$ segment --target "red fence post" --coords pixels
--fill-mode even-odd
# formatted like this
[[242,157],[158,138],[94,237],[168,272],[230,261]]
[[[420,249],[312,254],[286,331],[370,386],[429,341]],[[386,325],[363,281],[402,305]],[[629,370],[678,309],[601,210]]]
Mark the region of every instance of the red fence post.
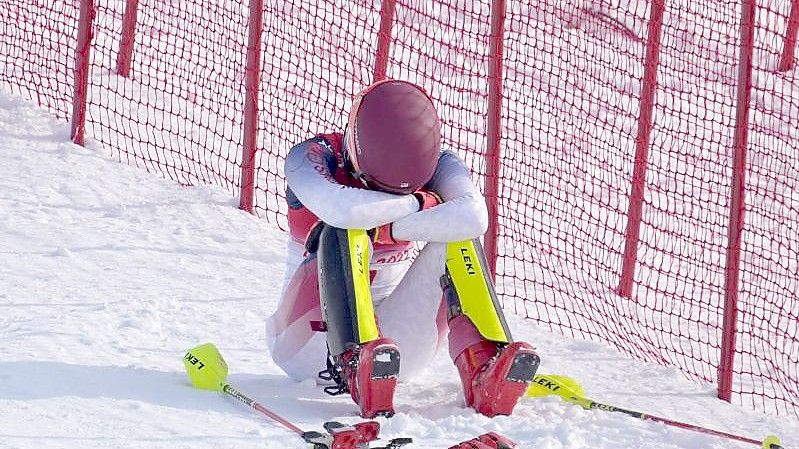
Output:
[[790,70],[793,66],[794,62],[794,55],[797,39],[797,33],[799,30],[799,0],[793,0],[787,26],[786,35],[781,59],[778,70],[782,72]]
[[744,222],[748,127],[752,82],[755,4],[755,0],[742,0],[741,13],[741,31],[737,94],[736,122],[734,134],[734,148],[728,231],[728,244],[726,258],[725,281],[725,300],[720,365],[718,371],[718,397],[729,402],[731,397],[737,327],[738,298],[741,240]]
[[636,139],[636,153],[634,165],[626,231],[625,247],[618,291],[621,296],[631,297],[636,265],[642,213],[650,139],[657,86],[657,75],[659,63],[659,55],[665,0],[653,0],[651,6],[644,74],[641,81],[642,91],[640,102],[638,122],[638,131]]
[[80,0],[80,9],[77,42],[75,52],[74,85],[73,102],[71,128],[71,139],[78,145],[84,145],[85,124],[89,69],[93,22],[96,13],[93,0]]
[[139,0],[127,0],[123,18],[119,49],[117,55],[117,62],[116,71],[118,75],[125,77],[129,77],[130,66],[135,38],[135,33],[137,18],[137,13]]
[[391,41],[394,15],[396,0],[383,0],[381,3],[380,18],[381,16],[380,28],[378,34],[378,38],[375,63],[373,78],[373,82],[381,81],[386,78],[387,66]]
[[504,26],[506,14],[506,0],[493,0],[491,11],[491,20],[490,49],[488,71],[488,113],[486,137],[486,164],[485,195],[489,216],[489,226],[485,238],[485,250],[490,272],[496,278],[496,265],[498,256],[497,241],[499,229],[498,220],[499,177],[501,159],[500,145],[501,143],[503,66],[504,34]]
[[261,54],[263,23],[263,0],[250,0],[247,55],[246,70],[244,119],[243,128],[243,151],[242,156],[241,179],[240,208],[251,213],[253,209],[254,187],[254,166],[257,149],[257,141],[259,112],[258,107],[261,73]]

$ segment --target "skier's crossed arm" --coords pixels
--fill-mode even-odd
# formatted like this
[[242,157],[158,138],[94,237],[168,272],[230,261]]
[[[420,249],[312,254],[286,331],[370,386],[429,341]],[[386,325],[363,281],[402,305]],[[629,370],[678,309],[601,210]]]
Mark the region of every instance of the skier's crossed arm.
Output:
[[443,204],[421,211],[419,201],[415,195],[399,195],[342,185],[333,178],[336,165],[335,156],[324,146],[312,139],[297,145],[290,150],[285,163],[287,181],[290,188],[300,202],[328,225],[345,229],[370,229],[392,223],[392,236],[397,240],[439,242],[459,241],[480,237],[487,229],[487,211],[483,197],[473,185],[469,171],[458,157],[450,152],[442,152],[434,175],[425,187],[442,198]]
[[488,225],[488,215],[486,205],[483,197],[473,184],[470,173],[461,159],[452,152],[443,152],[439,159],[437,167],[432,178],[425,187],[442,198],[443,203],[435,207],[410,214],[393,222],[392,231],[394,238],[400,240],[438,242],[450,242],[474,239],[484,235]]
[[323,222],[336,228],[349,229],[371,229],[404,217],[417,211],[419,206],[415,197],[411,195],[398,195],[341,185],[333,178],[336,167],[336,158],[329,150],[315,140],[311,139],[297,145],[290,150],[285,163],[286,176],[289,187],[303,205],[315,214]]

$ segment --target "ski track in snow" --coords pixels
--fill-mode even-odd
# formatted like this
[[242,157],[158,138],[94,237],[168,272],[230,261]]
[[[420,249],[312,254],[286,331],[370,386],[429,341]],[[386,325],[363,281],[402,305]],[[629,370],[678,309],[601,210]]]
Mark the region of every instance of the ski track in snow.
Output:
[[[263,319],[276,305],[283,277],[285,235],[236,207],[237,201],[219,188],[185,188],[107,158],[107,152],[90,143],[87,149],[69,143],[69,127],[14,95],[0,90],[0,361],[0,448],[38,449],[131,448],[304,448],[306,444],[286,430],[220,394],[195,390],[189,384],[180,361],[185,350],[205,341],[215,341],[230,366],[230,383],[306,430],[320,430],[323,420],[359,421],[355,407],[347,397],[330,398],[311,382],[293,383],[271,362],[263,337]],[[512,417],[485,418],[464,407],[458,377],[444,349],[423,377],[399,385],[396,400],[397,415],[389,420],[381,418],[383,437],[412,436],[415,448],[443,448],[491,430],[506,434],[524,448],[548,449],[691,448],[741,448],[750,446],[603,412],[589,412],[552,398],[523,401]],[[508,316],[515,337],[533,342],[543,357],[541,372],[573,375],[595,400],[756,438],[778,433],[787,447],[799,445],[799,423],[754,412],[715,399],[713,386],[690,383],[675,369],[643,364],[595,343],[566,339],[538,328],[530,321]]]

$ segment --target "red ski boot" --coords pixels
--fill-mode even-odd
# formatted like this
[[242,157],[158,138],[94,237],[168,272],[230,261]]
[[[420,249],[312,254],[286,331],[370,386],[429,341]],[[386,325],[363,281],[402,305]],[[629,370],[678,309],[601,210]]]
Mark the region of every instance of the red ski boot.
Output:
[[466,404],[485,416],[492,417],[499,414],[510,415],[519,398],[524,394],[538,367],[540,359],[531,346],[524,342],[515,342],[503,347],[482,337],[469,319],[462,314],[450,320],[450,353],[459,372],[463,386]]
[[393,340],[383,337],[359,346],[356,350],[347,351],[341,357],[343,372],[343,379],[352,398],[360,407],[362,417],[369,419],[379,416],[391,417],[394,413],[393,397],[399,373],[400,357],[398,347]]

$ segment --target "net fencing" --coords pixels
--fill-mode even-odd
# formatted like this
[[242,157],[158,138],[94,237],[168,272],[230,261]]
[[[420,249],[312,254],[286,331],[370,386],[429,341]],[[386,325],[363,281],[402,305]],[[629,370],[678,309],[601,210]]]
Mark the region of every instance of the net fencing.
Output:
[[232,190],[239,184],[242,139],[243,83],[247,34],[247,5],[235,2],[162,0],[139,2],[137,12],[136,39],[129,76],[123,77],[115,74],[125,0],[97,0],[87,110],[86,132],[121,160],[167,177],[183,185],[214,184]]
[[741,254],[741,274],[739,304],[739,342],[737,347],[736,380],[732,390],[756,408],[767,410],[773,408],[797,415],[799,401],[799,269],[799,150],[799,67],[785,72],[776,71],[783,62],[784,39],[788,32],[789,16],[793,15],[792,33],[796,36],[796,20],[799,16],[799,2],[770,1],[759,3],[756,11],[748,165],[746,174],[747,195]]
[[33,100],[59,118],[69,118],[72,103],[74,55],[78,24],[79,9],[76,2],[13,1],[13,2],[2,1],[0,9],[0,85],[10,90]]
[[[505,8],[498,211],[497,289],[504,307],[565,335],[606,342],[627,353],[652,362],[676,366],[694,378],[717,382],[722,350],[731,200],[742,27],[740,2],[727,0],[663,1],[650,131],[642,141],[640,129],[648,108],[643,80],[648,72],[654,2],[642,0],[508,0]],[[241,181],[249,4],[227,0],[96,0],[86,117],[86,134],[121,160],[186,185],[213,184],[238,194]],[[799,68],[780,72],[794,1],[760,0],[756,6],[740,270],[733,392],[736,399],[760,409],[799,417],[799,175]],[[317,133],[341,131],[352,95],[373,80],[381,17],[381,1],[288,0],[264,3],[253,211],[283,229],[287,228],[282,161],[291,146]],[[482,189],[488,181],[486,144],[492,0],[397,0],[393,13],[387,76],[417,82],[435,98],[442,118],[444,145],[464,157]],[[51,3],[0,0],[0,86],[37,101],[60,118],[70,118],[79,2],[60,0]],[[641,149],[646,151],[637,252],[629,253],[632,186]],[[123,23],[136,4],[135,38],[128,77],[117,74]],[[619,295],[625,259],[633,261],[630,295]]]

